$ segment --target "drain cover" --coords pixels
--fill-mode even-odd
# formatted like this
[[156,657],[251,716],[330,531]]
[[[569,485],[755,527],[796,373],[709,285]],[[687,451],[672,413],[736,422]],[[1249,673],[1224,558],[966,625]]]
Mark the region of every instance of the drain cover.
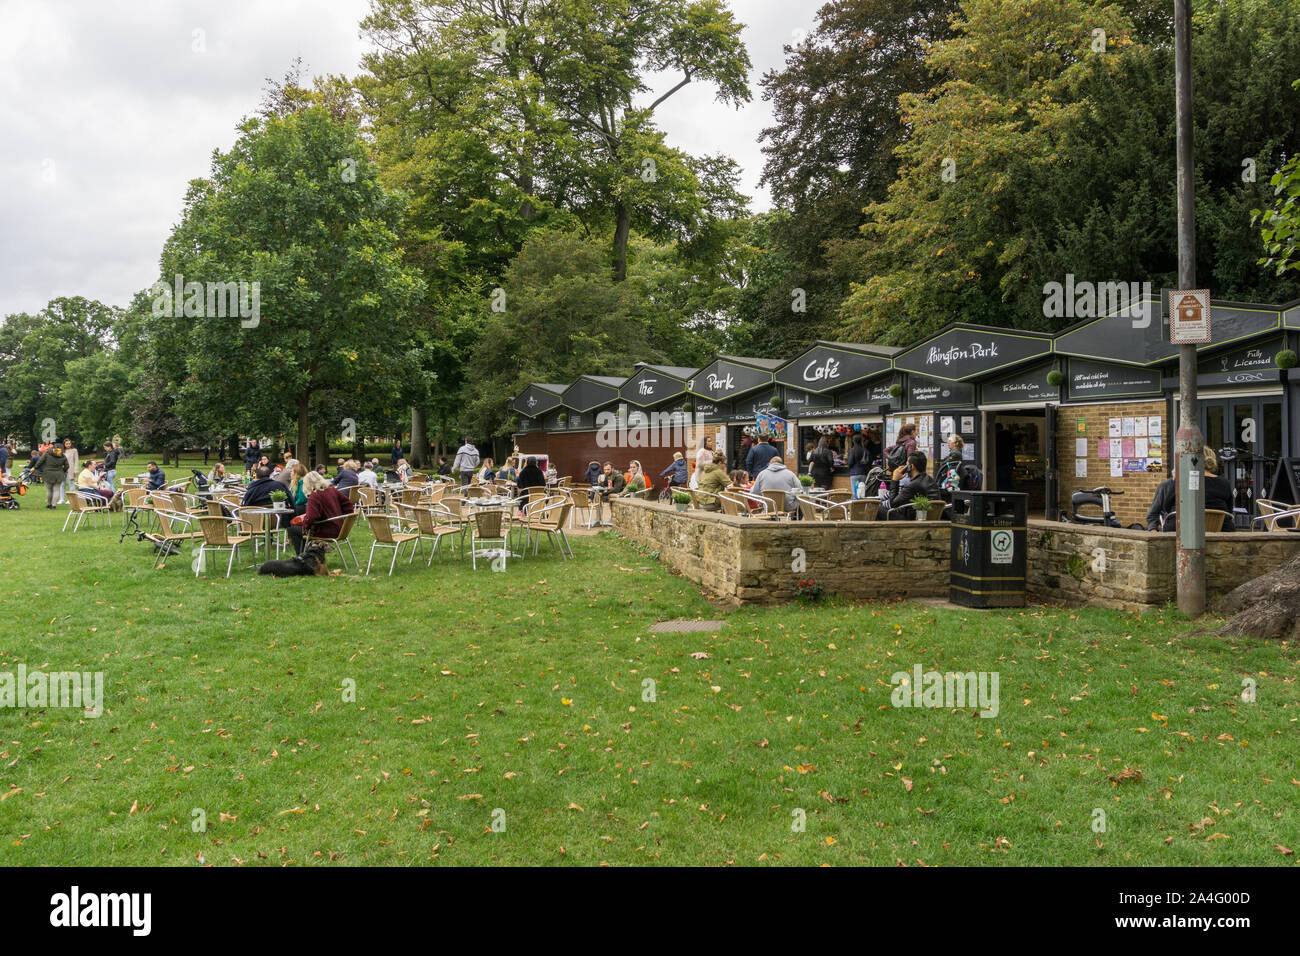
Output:
[[675,633],[719,630],[725,626],[725,622],[721,621],[693,620],[672,620],[657,622],[649,627],[649,632],[670,632]]

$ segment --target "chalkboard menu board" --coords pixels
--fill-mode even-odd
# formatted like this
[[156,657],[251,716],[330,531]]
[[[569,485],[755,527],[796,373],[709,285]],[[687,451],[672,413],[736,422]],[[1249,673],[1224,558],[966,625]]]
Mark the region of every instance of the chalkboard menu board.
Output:
[[1099,398],[1117,398],[1156,395],[1161,394],[1161,379],[1159,370],[1094,362],[1081,359],[1071,359],[1069,365],[1068,388],[1068,399],[1074,401],[1083,401]]
[[1300,504],[1300,458],[1287,458],[1280,461],[1271,486],[1268,497],[1272,500],[1290,504]]
[[1059,388],[1048,383],[1047,376],[1054,366],[1048,362],[1013,375],[981,386],[982,400],[983,404],[1013,404],[1022,402],[1059,401]]
[[911,409],[967,406],[974,405],[974,385],[928,378],[920,375],[911,375],[908,379],[906,394],[907,398],[907,408]]

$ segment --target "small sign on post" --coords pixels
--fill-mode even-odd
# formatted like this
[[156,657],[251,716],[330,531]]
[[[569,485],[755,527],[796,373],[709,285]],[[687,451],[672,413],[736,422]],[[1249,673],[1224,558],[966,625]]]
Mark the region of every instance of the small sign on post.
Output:
[[1173,290],[1169,294],[1170,342],[1175,345],[1188,344],[1206,344],[1211,342],[1211,317],[1210,294],[1208,288],[1197,290]]

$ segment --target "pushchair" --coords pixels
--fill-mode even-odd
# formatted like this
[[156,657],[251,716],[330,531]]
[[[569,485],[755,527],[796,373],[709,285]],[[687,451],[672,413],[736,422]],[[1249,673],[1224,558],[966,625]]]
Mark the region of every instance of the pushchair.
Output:
[[14,481],[0,479],[0,509],[7,510],[19,510],[20,504],[16,496],[26,494],[26,487],[22,480]]

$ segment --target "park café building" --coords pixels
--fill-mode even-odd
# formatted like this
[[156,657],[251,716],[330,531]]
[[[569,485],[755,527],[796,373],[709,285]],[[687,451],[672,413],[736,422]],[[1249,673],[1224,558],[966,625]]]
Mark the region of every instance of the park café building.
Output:
[[[1055,519],[1077,489],[1106,486],[1124,493],[1111,501],[1123,524],[1143,522],[1158,483],[1167,477],[1178,413],[1177,348],[1169,343],[1164,294],[1145,300],[1150,321],[1126,313],[1085,320],[1054,334],[951,323],[929,337],[903,348],[818,341],[790,360],[721,356],[697,370],[639,363],[629,379],[586,376],[569,385],[533,384],[509,403],[518,420],[514,438],[521,453],[547,453],[560,474],[580,479],[589,461],[611,460],[622,468],[637,458],[654,481],[676,451],[689,452],[706,433],[727,451],[727,467],[734,467],[746,431],[775,431],[788,467],[805,472],[804,446],[824,434],[846,450],[852,433],[878,428],[887,446],[904,423],[916,424],[932,468],[950,433],[963,437],[966,457],[981,467],[985,488],[1027,493],[1032,515]],[[1272,305],[1212,301],[1213,342],[1197,347],[1201,430],[1212,449],[1230,448],[1236,456],[1223,464],[1237,489],[1238,525],[1249,521],[1257,497],[1300,503],[1300,397],[1283,366],[1300,345],[1300,302]],[[634,424],[651,411],[690,419],[665,448],[621,444],[632,431],[597,430],[600,412],[613,414],[605,420]]]

